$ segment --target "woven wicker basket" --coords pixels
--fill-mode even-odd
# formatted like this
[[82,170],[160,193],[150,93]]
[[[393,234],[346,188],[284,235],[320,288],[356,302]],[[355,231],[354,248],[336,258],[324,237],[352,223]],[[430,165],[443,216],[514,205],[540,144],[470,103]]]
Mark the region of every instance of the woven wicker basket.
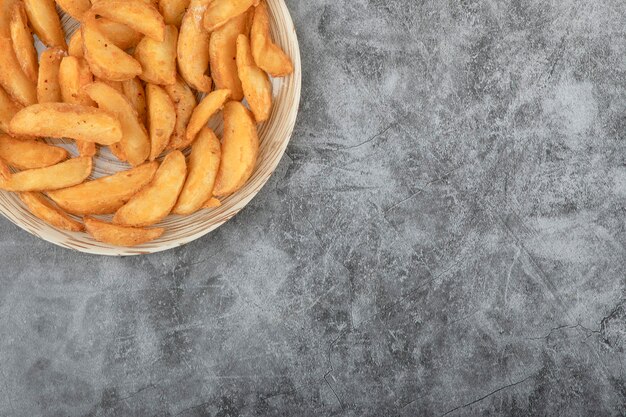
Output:
[[[283,0],[267,0],[270,12],[272,37],[293,60],[294,72],[291,76],[272,80],[274,91],[274,106],[269,121],[258,126],[260,142],[260,150],[258,162],[252,177],[244,187],[232,196],[222,200],[222,205],[218,208],[202,210],[192,215],[183,217],[172,214],[158,225],[166,228],[166,233],[159,239],[143,245],[131,248],[116,247],[96,241],[85,233],[68,232],[54,228],[32,215],[15,194],[0,191],[0,212],[8,219],[19,227],[40,238],[63,247],[87,253],[114,256],[138,255],[159,252],[183,245],[199,238],[214,230],[233,217],[250,202],[266,183],[277,166],[283,155],[292,134],[299,106],[301,85],[301,66],[298,42],[295,29],[288,10]],[[130,168],[117,160],[102,147],[95,161],[95,168],[91,178],[96,178]],[[69,37],[77,27],[77,22],[67,16],[63,16],[63,24]],[[215,120],[211,126],[221,136],[222,126],[221,121]],[[58,145],[65,147],[75,155],[75,148],[69,143],[54,141]],[[102,217],[108,220],[112,216]]]

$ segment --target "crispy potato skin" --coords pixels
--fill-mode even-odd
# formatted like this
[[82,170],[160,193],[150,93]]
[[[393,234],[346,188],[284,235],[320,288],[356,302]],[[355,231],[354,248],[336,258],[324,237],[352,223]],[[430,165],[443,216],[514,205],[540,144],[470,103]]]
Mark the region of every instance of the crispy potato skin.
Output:
[[102,242],[118,246],[132,247],[149,242],[158,238],[166,231],[162,228],[154,228],[146,229],[120,226],[100,221],[87,216],[84,220],[85,227],[88,233],[95,239]]
[[54,0],[24,0],[28,20],[37,35],[46,46],[51,47],[59,47],[63,49],[67,49],[67,45],[65,41],[65,35],[62,28],[60,19],[57,13]]
[[242,100],[244,96],[241,81],[238,74],[236,59],[237,49],[236,45],[237,37],[241,34],[247,34],[249,27],[249,17],[247,12],[230,20],[224,25],[211,34],[210,43],[210,61],[211,73],[217,89],[229,89],[231,92],[231,99],[238,101]]
[[112,87],[100,82],[96,82],[85,87],[86,93],[98,104],[99,108],[114,114],[120,122],[122,131],[121,146],[128,161],[131,165],[136,166],[142,163],[148,158],[150,151],[150,144],[148,135],[146,129],[139,119],[136,111],[128,99],[118,91]]
[[44,196],[39,193],[29,192],[24,192],[19,194],[21,200],[35,216],[55,227],[65,230],[77,232],[84,230],[83,224],[73,219],[46,200]]
[[64,138],[63,137],[79,140],[99,143],[104,145],[108,145],[118,142],[122,139],[122,130],[120,122],[111,114],[103,110],[81,105],[64,103],[43,103],[26,107],[19,111],[11,120],[9,130],[12,135]]
[[25,10],[24,3],[20,2],[14,4],[11,12],[10,29],[14,52],[20,65],[26,76],[34,82],[37,82],[38,70],[38,60],[37,53],[35,49],[32,34],[29,27]]
[[185,157],[180,151],[173,151],[166,156],[156,173],[151,183],[134,196],[131,200],[118,210],[113,219],[113,223],[128,226],[140,227],[147,226],[157,223],[166,217],[170,213],[176,202],[184,184],[187,172]]
[[197,102],[195,95],[188,85],[179,77],[176,83],[170,86],[163,86],[174,104],[176,111],[176,123],[175,128],[169,143],[166,149],[179,149],[186,140],[186,130],[187,126]]
[[48,196],[58,205],[67,212],[78,215],[94,215],[113,214],[146,185],[151,181],[159,165],[157,162],[150,162],[131,169],[64,189],[48,192]]
[[34,140],[23,139],[19,140],[5,134],[0,134],[0,156],[5,162],[14,167],[22,170],[40,168],[51,166],[61,162],[69,157],[69,153],[65,149]]
[[11,39],[9,38],[0,37],[0,65],[0,84],[11,97],[16,101],[25,106],[37,103],[36,87],[34,82],[25,74],[20,66],[13,50]]
[[272,42],[270,34],[270,27],[269,14],[266,2],[262,0],[255,9],[253,21],[250,36],[252,53],[257,66],[272,76],[277,77],[282,77],[293,73],[293,65],[291,60],[279,46]]
[[233,18],[242,14],[257,2],[259,0],[213,0],[209,5],[204,15],[203,22],[204,26],[207,31],[211,32],[219,28]]
[[258,157],[259,143],[254,117],[240,102],[230,101],[224,106],[224,133],[222,141],[222,158],[213,195],[218,196],[227,196],[239,190],[248,180],[252,174]]
[[191,144],[200,130],[205,126],[212,116],[222,109],[225,103],[230,96],[230,90],[226,89],[214,91],[207,95],[203,99],[194,110],[190,119],[186,132],[186,140],[179,145],[179,148],[183,148]]
[[83,44],[83,51],[89,65],[93,74],[98,77],[114,81],[122,81],[130,79],[141,74],[142,70],[140,63],[117,46],[113,42],[108,40],[104,33],[99,29],[94,16],[88,13],[84,19],[81,29]]
[[8,133],[9,131],[10,122],[13,117],[22,107],[22,106],[16,103],[4,89],[0,87],[0,130]]
[[122,91],[135,110],[141,122],[145,124],[147,116],[147,103],[145,90],[141,81],[138,77],[121,82]]
[[144,81],[156,84],[169,85],[176,83],[176,65],[177,51],[178,31],[176,27],[172,25],[167,25],[165,29],[164,41],[160,42],[148,37],[144,37],[139,43],[135,49],[134,57],[141,63],[143,71],[140,77]]
[[209,127],[204,127],[197,136],[192,146],[192,150],[188,162],[188,175],[176,205],[173,210],[173,213],[183,215],[191,214],[202,208],[203,204],[212,197],[212,193],[220,163],[221,155],[221,145],[219,140],[213,131]]
[[56,0],[56,3],[66,12],[71,15],[75,19],[80,21],[85,13],[90,9],[91,5],[90,0]]
[[176,109],[172,100],[165,90],[161,87],[153,84],[148,84],[146,90],[148,110],[148,121],[151,150],[149,160],[154,161],[163,151],[167,146],[174,131],[176,124]]
[[62,59],[65,55],[65,51],[59,48],[51,48],[42,52],[39,65],[39,71],[37,85],[37,98],[39,103],[60,102],[62,101],[62,97],[61,88],[59,82],[59,72]]
[[159,42],[164,40],[165,23],[161,15],[151,2],[146,2],[139,0],[109,0],[98,2],[92,6],[91,12],[109,19],[123,24]]
[[84,59],[72,56],[65,56],[62,60],[60,64],[58,76],[58,81],[61,93],[62,101],[66,103],[79,104],[86,106],[95,106],[95,102],[82,90],[83,87],[93,82],[93,76],[87,63]]
[[265,72],[256,66],[252,55],[248,38],[244,35],[240,35],[237,39],[237,64],[239,77],[242,83],[244,95],[257,122],[260,123],[268,120],[272,107],[272,86],[268,76]]
[[205,74],[209,66],[209,42],[210,36],[208,32],[203,28],[201,20],[207,5],[212,0],[192,0],[189,9],[183,18],[178,39],[177,52],[177,56],[180,73],[187,83],[198,91],[205,92],[211,91],[212,81],[210,77]]
[[85,180],[91,173],[93,166],[92,159],[87,157],[80,157],[71,159],[49,167],[27,170],[16,173],[12,175],[7,179],[0,180],[0,189],[19,192],[30,191],[44,191],[64,188],[79,184]]

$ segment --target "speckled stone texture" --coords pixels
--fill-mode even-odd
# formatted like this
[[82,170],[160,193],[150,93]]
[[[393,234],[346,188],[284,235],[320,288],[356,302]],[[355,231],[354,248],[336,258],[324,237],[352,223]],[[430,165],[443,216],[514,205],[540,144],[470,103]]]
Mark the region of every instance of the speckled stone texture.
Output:
[[0,220],[0,416],[425,416],[504,415],[521,416],[617,416],[626,414],[626,381],[623,374],[626,344],[626,3],[622,0],[288,0],[300,38],[304,72],[302,106],[292,141],[275,175],[249,207],[218,231],[188,246],[153,256],[121,259],[87,256],[56,248]]

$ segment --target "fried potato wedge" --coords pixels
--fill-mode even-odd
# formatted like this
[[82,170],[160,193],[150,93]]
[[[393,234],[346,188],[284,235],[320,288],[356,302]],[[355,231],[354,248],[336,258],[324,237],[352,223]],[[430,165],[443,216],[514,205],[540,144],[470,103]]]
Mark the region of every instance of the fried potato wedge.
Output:
[[98,18],[95,24],[104,36],[120,49],[124,50],[135,47],[139,43],[143,36],[142,34],[124,24],[103,18]]
[[61,48],[51,48],[42,52],[39,64],[39,71],[37,85],[37,98],[39,103],[60,102],[62,101],[61,88],[59,82],[59,73],[61,62],[66,53]]
[[84,57],[83,49],[82,32],[79,27],[71,36],[69,40],[68,47],[68,55],[78,57]]
[[59,69],[58,80],[61,92],[62,101],[66,103],[79,104],[87,106],[94,106],[95,102],[82,90],[83,87],[93,82],[93,76],[87,63],[83,58],[79,58],[72,56],[67,56],[62,59]]
[[220,90],[216,90],[205,96],[194,110],[188,124],[186,132],[186,140],[178,146],[184,148],[193,142],[196,136],[207,123],[213,115],[223,108],[224,105],[230,96],[230,90],[224,89]]
[[100,82],[101,82],[108,85],[116,90],[121,93],[124,94],[123,83],[127,81],[121,82],[117,81],[113,81],[95,77],[95,81]]
[[120,143],[119,142],[114,144],[113,144],[108,147],[111,153],[120,161],[126,162],[127,160],[126,155],[125,155]]
[[141,81],[138,77],[132,79],[123,81],[121,84],[123,93],[136,111],[141,122],[144,124],[146,123],[147,111],[146,95],[145,90]]
[[77,20],[81,20],[83,15],[90,9],[91,5],[90,0],[56,0],[56,3],[66,12],[70,15]]
[[29,27],[23,2],[18,2],[13,5],[11,13],[10,26],[11,37],[15,54],[20,65],[26,76],[34,82],[37,82],[38,70],[38,57],[35,49],[33,36]]
[[4,89],[0,87],[0,130],[9,133],[9,128],[10,122],[13,117],[22,107],[14,101]]
[[165,90],[158,85],[148,84],[146,88],[146,92],[148,109],[148,121],[151,150],[149,160],[153,161],[161,154],[168,144],[176,125],[176,109],[172,100]]
[[139,0],[109,0],[98,2],[91,7],[92,12],[98,15],[123,24],[161,43],[164,39],[165,24],[163,18],[157,9],[151,2],[146,2]]
[[121,81],[133,78],[142,72],[141,64],[132,57],[117,46],[105,36],[96,23],[95,19],[88,12],[81,27],[82,34],[84,55],[90,67],[93,74],[99,77],[115,81]]
[[71,218],[65,213],[50,203],[44,196],[39,193],[29,192],[24,192],[19,194],[21,200],[28,208],[33,215],[55,227],[65,230],[77,232],[84,229],[83,224]]
[[164,18],[164,20],[167,25],[173,25],[179,28],[186,10],[190,3],[190,0],[159,0],[158,5],[160,11]]
[[37,102],[36,87],[34,82],[25,74],[20,66],[13,50],[11,39],[9,38],[0,37],[0,72],[0,84],[12,98],[21,104],[26,106]]
[[0,157],[8,164],[16,168],[23,170],[41,168],[55,165],[68,158],[69,154],[65,149],[34,140],[16,139],[8,135],[0,134]]
[[212,32],[220,27],[233,18],[242,14],[257,2],[258,4],[258,0],[213,0],[209,5],[204,15],[203,23],[206,30]]
[[205,74],[209,66],[209,33],[202,27],[202,17],[207,5],[212,0],[192,0],[188,9],[183,18],[178,39],[177,51],[178,65],[180,73],[187,83],[198,91],[205,92],[211,91],[212,83],[211,77]]
[[224,119],[224,132],[222,142],[222,158],[213,195],[218,196],[227,196],[240,189],[248,180],[252,174],[257,160],[259,148],[259,141],[255,121],[252,114],[239,102],[231,101],[226,104],[223,111]]
[[21,0],[0,0],[0,37],[10,38],[10,27],[11,11],[14,4]]
[[236,60],[237,50],[236,44],[238,35],[247,33],[249,20],[248,13],[245,13],[230,20],[224,25],[211,34],[210,43],[210,61],[211,73],[217,89],[230,89],[232,99],[238,101],[242,100],[244,96],[241,82],[239,78]]
[[122,139],[122,128],[119,120],[106,111],[86,106],[64,103],[46,103],[32,105],[21,110],[14,116],[10,123],[10,133],[13,135],[63,138],[63,137],[106,145],[118,142]]
[[177,202],[172,213],[183,215],[191,214],[202,208],[203,204],[211,197],[220,163],[221,155],[221,145],[219,140],[213,131],[210,128],[206,127],[200,131],[192,146],[192,150],[188,162],[188,175]]
[[258,123],[266,121],[270,115],[272,107],[272,86],[268,75],[255,64],[254,59],[252,55],[248,38],[244,35],[239,35],[237,42],[237,64],[239,77],[242,83],[244,95],[255,118]]
[[196,104],[196,99],[195,95],[186,83],[178,76],[176,83],[170,86],[163,86],[173,102],[176,110],[176,123],[174,132],[167,147],[169,149],[178,149],[183,142],[186,141],[185,131],[186,133],[186,128]]
[[86,92],[98,105],[100,109],[107,111],[116,116],[121,123],[122,133],[121,146],[128,161],[131,165],[136,166],[142,163],[148,158],[150,151],[150,141],[146,130],[144,126],[140,121],[137,113],[127,98],[123,95],[113,88],[103,83],[96,82],[89,85],[84,88]]
[[126,227],[103,222],[87,216],[84,220],[85,227],[87,231],[92,237],[98,241],[112,245],[130,247],[149,242],[158,238],[166,231],[162,228],[149,228],[151,229],[142,228]]
[[65,35],[62,28],[60,19],[57,13],[54,0],[24,0],[27,16],[31,26],[41,41],[48,47],[58,47],[66,49]]
[[90,175],[93,167],[92,159],[88,157],[77,157],[49,167],[26,170],[13,174],[9,179],[0,179],[0,189],[19,192],[30,191],[42,191],[59,189],[73,186],[81,183]]
[[78,153],[80,156],[91,157],[95,156],[97,152],[97,147],[96,143],[90,142],[80,141],[76,141],[76,145],[77,147]]
[[221,201],[218,199],[214,197],[212,197],[204,203],[202,207],[204,209],[216,208],[221,206]]
[[161,42],[148,37],[144,37],[135,48],[134,56],[141,65],[143,70],[140,78],[145,81],[156,84],[174,84],[176,81],[176,63],[177,49],[178,31],[176,27],[172,25],[165,26],[164,40]]
[[113,214],[146,185],[151,181],[159,165],[158,162],[150,162],[128,170],[87,182],[68,188],[47,192],[48,196],[60,207],[67,212],[78,215],[103,214]]
[[129,226],[142,227],[157,223],[163,219],[170,213],[176,202],[184,184],[186,176],[186,164],[184,155],[179,151],[173,151],[167,155],[161,164],[150,184],[145,187],[117,211],[113,219],[113,223]]
[[255,9],[253,22],[250,35],[252,53],[257,66],[271,75],[275,77],[281,77],[289,75],[293,72],[293,63],[287,54],[277,45],[271,40],[269,14],[266,2],[262,0]]

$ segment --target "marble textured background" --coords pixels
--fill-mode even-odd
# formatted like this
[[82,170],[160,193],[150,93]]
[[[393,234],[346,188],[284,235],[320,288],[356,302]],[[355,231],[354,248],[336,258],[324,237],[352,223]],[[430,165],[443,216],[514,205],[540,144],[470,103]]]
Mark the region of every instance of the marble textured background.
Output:
[[626,344],[626,28],[626,3],[622,0],[287,0],[299,32],[304,68],[302,107],[292,142],[271,182],[239,216],[206,238],[174,251],[141,258],[115,259],[74,254],[41,241],[0,220],[0,416],[433,416],[488,415],[545,416],[625,415],[626,383],[623,366]]

